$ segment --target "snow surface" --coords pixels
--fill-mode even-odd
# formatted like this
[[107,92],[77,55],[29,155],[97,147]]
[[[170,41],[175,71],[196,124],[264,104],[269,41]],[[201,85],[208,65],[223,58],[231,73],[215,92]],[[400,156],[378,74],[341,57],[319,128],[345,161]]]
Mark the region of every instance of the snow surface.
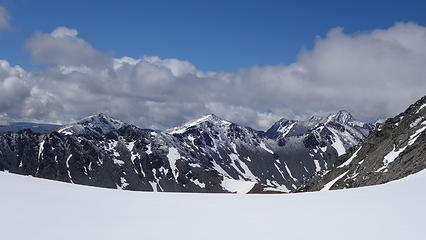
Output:
[[426,189],[423,185],[426,181],[426,170],[403,179],[383,185],[354,189],[295,194],[269,195],[200,194],[182,193],[151,193],[123,191],[82,186],[0,172],[0,189],[1,193],[0,216],[1,238],[10,240],[27,239],[44,240],[105,239],[200,239],[243,239],[293,239],[346,239],[424,239],[424,217],[426,213]]
[[[2,239],[44,239],[131,239],[135,238],[154,239],[199,239],[201,235],[205,239],[266,239],[280,239],[284,236],[290,239],[414,239],[422,239],[426,205],[420,203],[426,202],[426,190],[424,186],[426,179],[426,170],[401,180],[382,185],[355,189],[283,195],[242,195],[220,194],[157,193],[132,192],[81,186],[0,172],[0,189],[2,198],[0,206],[0,221]],[[206,230],[206,224],[216,228]]]

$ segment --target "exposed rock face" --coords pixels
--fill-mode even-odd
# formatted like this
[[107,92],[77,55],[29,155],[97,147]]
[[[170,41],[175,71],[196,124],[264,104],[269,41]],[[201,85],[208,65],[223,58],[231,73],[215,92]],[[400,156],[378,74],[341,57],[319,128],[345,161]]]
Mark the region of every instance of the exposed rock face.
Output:
[[331,171],[322,176],[316,176],[301,187],[298,191],[314,191],[322,189],[337,189],[358,187],[385,183],[391,181],[402,178],[426,168],[426,96],[421,99],[412,105],[404,112],[393,118],[389,118],[385,122],[377,124],[377,128],[371,132],[368,138],[361,144],[356,146],[351,149],[337,161]]
[[79,184],[111,188],[146,191],[215,192],[288,192],[296,190],[304,181],[332,166],[340,154],[363,139],[371,128],[371,125],[355,121],[349,113],[341,111],[326,118],[314,117],[307,121],[279,121],[265,133],[221,119],[214,115],[208,115],[175,128],[161,132],[143,129],[119,121],[103,114],[96,115],[47,133],[36,133],[29,130],[0,134],[0,170],[21,174]]

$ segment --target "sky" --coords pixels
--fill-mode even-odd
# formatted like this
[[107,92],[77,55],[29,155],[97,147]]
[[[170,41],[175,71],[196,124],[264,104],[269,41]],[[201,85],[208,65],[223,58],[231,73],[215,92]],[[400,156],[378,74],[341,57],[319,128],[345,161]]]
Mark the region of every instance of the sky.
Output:
[[160,129],[174,126],[207,113],[212,113],[232,121],[260,129],[265,129],[281,117],[303,119],[315,114],[322,115],[341,109],[348,109],[359,119],[369,121],[397,114],[426,93],[425,69],[426,51],[426,15],[422,12],[426,4],[422,1],[300,1],[54,1],[3,0],[0,5],[0,122],[21,120],[66,123],[101,111],[141,126]]

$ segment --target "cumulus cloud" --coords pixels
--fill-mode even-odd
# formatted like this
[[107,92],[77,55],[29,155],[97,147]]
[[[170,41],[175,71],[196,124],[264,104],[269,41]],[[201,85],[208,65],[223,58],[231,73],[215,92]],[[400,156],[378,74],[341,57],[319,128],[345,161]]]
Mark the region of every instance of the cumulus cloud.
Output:
[[3,117],[7,115],[10,117],[18,117],[22,114],[23,100],[29,96],[31,89],[34,84],[33,80],[30,80],[29,76],[21,67],[17,66],[10,66],[8,62],[0,59],[0,111]]
[[3,60],[0,70],[0,110],[10,117],[67,122],[98,112],[105,112],[144,127],[157,128],[171,127],[204,114],[213,113],[235,122],[264,130],[281,117],[303,119],[315,114],[324,114],[341,109],[347,109],[360,119],[372,121],[378,118],[395,115],[426,93],[426,67],[426,28],[413,23],[396,23],[393,27],[346,35],[342,28],[332,28],[325,37],[317,39],[312,49],[301,51],[297,61],[293,64],[261,67],[255,66],[242,69],[236,72],[204,72],[197,69],[191,62],[175,59],[162,59],[155,56],[114,58],[97,50],[79,36],[77,30],[61,27],[49,33],[35,33],[27,42],[26,46],[35,63],[50,64],[45,71],[29,73],[18,67],[11,67]]
[[108,56],[100,52],[94,48],[84,40],[78,37],[78,32],[77,30],[64,27],[57,27],[55,30],[48,34],[39,32],[34,33],[33,36],[28,39],[25,45],[26,48],[30,54],[34,63],[41,64],[47,64],[71,66],[85,66],[94,67],[105,66],[112,59]]
[[7,9],[0,5],[0,30],[4,30],[9,28],[10,26],[10,16],[8,11],[7,10]]

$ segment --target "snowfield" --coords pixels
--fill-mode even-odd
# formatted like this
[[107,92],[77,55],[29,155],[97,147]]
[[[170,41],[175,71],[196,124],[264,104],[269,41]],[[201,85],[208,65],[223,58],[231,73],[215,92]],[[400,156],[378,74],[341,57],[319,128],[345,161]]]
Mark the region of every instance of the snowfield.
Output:
[[104,189],[70,184],[0,172],[0,231],[1,239],[13,240],[18,239],[62,240],[69,239],[198,239],[327,239],[425,239],[424,227],[426,212],[426,170],[419,173],[385,185],[346,190],[326,191],[311,193],[272,195],[206,194],[176,193],[146,193]]

